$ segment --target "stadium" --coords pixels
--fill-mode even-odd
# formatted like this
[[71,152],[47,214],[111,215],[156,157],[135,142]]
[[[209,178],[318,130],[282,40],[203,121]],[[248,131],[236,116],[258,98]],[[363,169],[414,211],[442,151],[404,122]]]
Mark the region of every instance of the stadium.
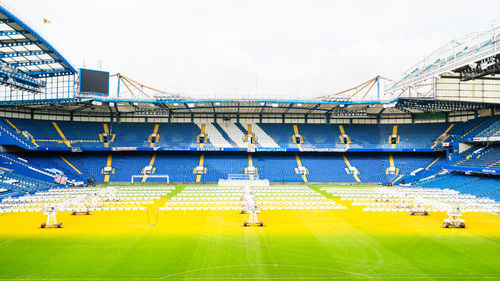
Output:
[[500,76],[500,26],[454,40],[427,55],[394,80],[379,75],[347,89],[326,95],[303,98],[263,97],[202,97],[164,91],[121,73],[111,73],[107,70],[76,67],[19,13],[0,2],[0,280],[366,280],[500,280]]

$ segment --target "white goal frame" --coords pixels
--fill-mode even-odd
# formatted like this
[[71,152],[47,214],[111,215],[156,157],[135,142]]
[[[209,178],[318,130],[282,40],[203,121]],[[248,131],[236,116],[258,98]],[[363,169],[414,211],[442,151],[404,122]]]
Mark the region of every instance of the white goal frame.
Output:
[[[227,180],[250,180],[250,175],[248,174],[228,174],[228,176]],[[259,178],[258,174],[254,174],[254,180],[259,180]]]
[[246,174],[228,174],[228,179],[219,179],[218,184],[220,186],[233,186],[231,187],[238,186],[269,186],[269,181],[266,179],[259,179],[258,174],[255,174],[253,180],[250,179],[250,175]]
[[[133,180],[136,178],[141,178],[141,179],[145,176],[147,176],[148,180],[150,178],[166,178],[166,183],[168,184],[170,183],[169,179],[169,175],[146,175],[142,174],[140,175],[133,175],[132,174],[130,183],[132,184],[137,183]],[[139,181],[140,183],[140,180]]]

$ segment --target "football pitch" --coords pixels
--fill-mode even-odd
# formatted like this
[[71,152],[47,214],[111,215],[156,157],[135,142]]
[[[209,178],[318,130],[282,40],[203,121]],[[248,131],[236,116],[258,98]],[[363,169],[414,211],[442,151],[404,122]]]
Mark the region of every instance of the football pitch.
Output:
[[0,214],[0,280],[234,280],[500,280],[500,217],[494,214],[480,213],[465,213],[463,217],[468,225],[466,229],[445,229],[440,227],[447,213],[432,213],[428,216],[411,216],[404,212],[363,212],[361,208],[342,201],[348,210],[282,210],[262,211],[260,216],[266,227],[241,227],[245,216],[235,211],[182,211],[156,212],[156,207],[165,203],[166,197],[144,211],[96,211],[90,216],[71,216],[69,212],[60,212],[57,219],[63,223],[64,229],[40,229],[39,224],[46,219],[42,213],[16,213]]

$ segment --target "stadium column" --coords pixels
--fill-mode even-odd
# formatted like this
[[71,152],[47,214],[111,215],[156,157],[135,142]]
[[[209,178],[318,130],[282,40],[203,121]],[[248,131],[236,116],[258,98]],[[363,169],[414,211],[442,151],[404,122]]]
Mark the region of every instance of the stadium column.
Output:
[[[397,125],[393,125],[392,135],[397,136]],[[392,144],[394,143],[391,143],[391,148],[396,148],[396,143]]]
[[[108,155],[107,160],[106,167],[111,167],[112,163],[112,157],[111,153],[109,154]],[[109,174],[105,174],[104,178],[104,182],[109,182],[111,171]]]
[[[302,165],[301,160],[298,153],[296,154],[295,155],[297,163],[297,164],[299,168],[303,166]],[[301,176],[304,182],[308,182],[308,180],[306,174],[301,174]],[[300,173],[300,170],[299,171]]]
[[[298,130],[298,126],[297,125],[293,125],[294,133],[294,139],[295,137],[295,136],[300,135]],[[298,148],[301,149],[301,143],[296,143]]]
[[[149,162],[148,166],[149,166],[153,167],[156,157],[156,155],[158,154],[154,153]],[[146,174],[144,174],[143,179],[142,177],[141,182],[146,182],[148,175]],[[152,168],[151,173],[154,173],[153,169]]]
[[[352,167],[349,161],[346,156],[347,155],[342,155],[344,160],[346,164],[349,168]],[[358,175],[353,173],[351,173],[357,182],[361,182],[361,181]]]
[[[159,128],[159,124],[155,124],[154,128],[153,133],[152,135],[156,135],[158,132]],[[150,144],[150,148],[154,148],[155,143],[151,142],[151,137],[149,140]]]
[[[447,133],[453,128],[454,124],[451,124],[445,131],[445,132],[438,137],[435,141],[433,145],[430,147],[433,148],[438,145],[438,144],[443,142],[448,138]],[[441,135],[446,135],[446,137],[445,138],[440,140],[440,136],[443,136]]]
[[[204,162],[204,153],[203,153],[200,155],[199,166],[203,166]],[[196,176],[196,180],[197,184],[199,182],[201,182],[201,178],[202,176],[201,174],[197,174]]]
[[69,147],[71,147],[71,144],[67,139],[59,127],[56,122],[52,122],[52,123],[54,127],[61,137],[64,143]]

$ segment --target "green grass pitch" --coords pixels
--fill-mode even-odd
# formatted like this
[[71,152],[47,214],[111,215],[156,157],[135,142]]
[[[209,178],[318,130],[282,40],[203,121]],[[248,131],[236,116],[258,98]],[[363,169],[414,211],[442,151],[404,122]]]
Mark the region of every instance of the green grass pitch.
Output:
[[414,217],[401,213],[366,213],[348,204],[348,210],[310,211],[267,211],[260,215],[267,227],[244,228],[240,226],[244,216],[232,211],[174,211],[160,214],[156,226],[148,224],[146,212],[97,212],[91,216],[72,216],[63,213],[58,217],[66,228],[42,230],[36,227],[45,218],[40,214],[0,214],[0,280],[374,280],[500,280],[500,217],[492,214],[465,214],[468,229],[441,229],[440,225],[445,214],[434,213],[427,217]]

